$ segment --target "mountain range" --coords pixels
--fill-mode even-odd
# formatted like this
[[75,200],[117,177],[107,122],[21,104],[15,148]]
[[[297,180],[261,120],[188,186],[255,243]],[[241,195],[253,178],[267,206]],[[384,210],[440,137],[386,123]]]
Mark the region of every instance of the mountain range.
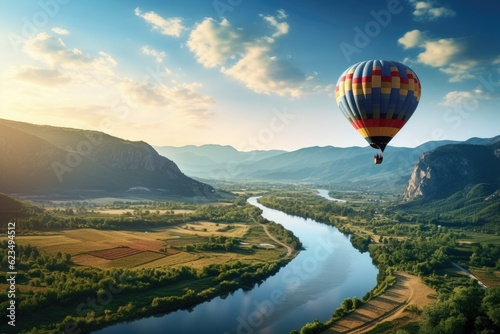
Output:
[[[174,160],[188,175],[208,182],[215,180],[250,181],[274,181],[320,183],[338,187],[387,189],[391,191],[402,192],[420,155],[441,146],[461,142],[445,140],[441,141],[430,141],[414,148],[396,147],[388,147],[384,154],[384,162],[380,165],[373,165],[373,158],[374,150],[369,147],[351,147],[343,148],[330,146],[322,147],[308,147],[289,152],[281,150],[240,152],[229,146],[210,145],[174,147],[169,146],[155,147],[158,152]],[[465,143],[482,144],[490,139],[472,138]]]
[[308,147],[289,152],[278,150],[241,152],[230,146],[212,145],[173,147],[169,146],[155,147],[141,141],[130,141],[111,136],[102,132],[40,125],[4,120],[0,120],[0,191],[9,194],[74,194],[101,195],[105,193],[127,194],[139,192],[163,196],[216,196],[217,191],[207,183],[224,181],[263,182],[277,181],[321,184],[325,186],[364,189],[374,189],[402,194],[407,201],[419,198],[430,199],[448,196],[467,186],[482,183],[498,188],[499,170],[498,161],[500,136],[493,138],[472,138],[464,142],[444,141],[430,141],[414,148],[388,147],[384,154],[384,162],[380,165],[373,165],[374,150],[369,147]]
[[32,124],[5,120],[0,120],[0,192],[9,193],[39,195],[62,194],[85,195],[109,193],[128,194],[138,192],[163,196],[213,196],[215,191],[211,186],[195,180],[183,174],[174,162],[160,155],[148,143],[129,141],[114,137],[101,132]]

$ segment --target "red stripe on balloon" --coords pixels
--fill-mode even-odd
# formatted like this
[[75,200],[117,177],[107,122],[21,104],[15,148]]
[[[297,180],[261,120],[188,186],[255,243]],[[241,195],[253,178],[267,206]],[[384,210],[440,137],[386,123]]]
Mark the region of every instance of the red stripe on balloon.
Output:
[[362,120],[357,120],[351,123],[354,128],[357,129],[368,127],[390,127],[397,128],[401,129],[404,125],[406,121],[395,119],[366,119]]

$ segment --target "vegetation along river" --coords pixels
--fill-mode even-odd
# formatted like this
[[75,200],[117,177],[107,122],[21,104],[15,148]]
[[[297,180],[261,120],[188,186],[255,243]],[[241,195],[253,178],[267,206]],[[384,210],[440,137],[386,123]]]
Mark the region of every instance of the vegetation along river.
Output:
[[377,269],[372,263],[368,253],[361,253],[350,245],[349,237],[341,233],[335,228],[312,220],[289,215],[277,210],[267,208],[257,202],[257,197],[250,197],[247,202],[262,209],[262,217],[280,224],[292,231],[302,242],[305,249],[285,267],[261,284],[248,291],[240,290],[236,291],[225,298],[217,298],[199,305],[188,311],[176,311],[163,316],[150,317],[126,323],[117,324],[95,332],[101,334],[146,333],[157,333],[188,334],[197,333],[232,334],[269,333],[286,334],[295,329],[299,330],[304,324],[315,319],[326,321],[345,298],[354,296],[361,298],[376,285]]

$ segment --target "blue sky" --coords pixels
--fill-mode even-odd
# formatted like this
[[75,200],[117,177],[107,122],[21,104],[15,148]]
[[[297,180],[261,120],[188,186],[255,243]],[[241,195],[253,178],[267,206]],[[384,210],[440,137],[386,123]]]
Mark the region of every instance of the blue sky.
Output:
[[431,140],[465,140],[471,137],[491,137],[500,134],[500,38],[498,34],[500,7],[495,1],[394,0],[384,1],[213,0],[205,1],[107,1],[37,0],[33,1],[2,1],[0,16],[0,118],[61,126],[99,130],[130,140],[143,140],[153,145],[226,144],[241,150],[264,149],[292,150],[310,146],[364,146],[368,145],[343,117],[335,102],[334,91],[338,77],[350,64],[369,59],[383,59],[400,61],[411,67],[422,82],[422,99],[414,115],[393,140],[390,145],[412,147]]

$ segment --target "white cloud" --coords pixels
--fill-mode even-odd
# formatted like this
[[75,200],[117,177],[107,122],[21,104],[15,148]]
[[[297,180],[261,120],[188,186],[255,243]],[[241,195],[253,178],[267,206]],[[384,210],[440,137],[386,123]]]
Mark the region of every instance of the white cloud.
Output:
[[[245,30],[234,29],[227,19],[222,19],[220,23],[208,17],[193,28],[188,39],[187,45],[199,63],[206,67],[212,68],[219,67],[221,72],[239,81],[254,92],[266,94],[287,95],[297,97],[301,95],[307,90],[312,91],[313,82],[308,80],[305,74],[299,70],[287,59],[281,59],[273,54],[275,40],[271,37],[277,37],[287,33],[289,28],[287,22],[278,22],[276,18],[269,16],[260,16],[274,28],[273,36],[251,37],[245,34]],[[278,17],[282,19],[286,17],[285,11],[278,11]]]
[[57,86],[69,83],[71,79],[56,69],[46,69],[38,68],[31,66],[22,66],[15,75],[16,78],[44,86]]
[[110,55],[102,51],[98,53],[98,56],[93,56],[84,53],[80,50],[76,48],[70,49],[61,38],[52,36],[46,33],[39,33],[39,34],[27,40],[23,48],[24,52],[33,59],[43,62],[51,69],[60,71],[64,70],[66,75],[70,76],[74,79],[78,79],[82,81],[88,80],[89,77],[97,77],[101,80],[108,80],[115,77],[113,70],[117,63]]
[[58,27],[54,27],[50,30],[53,32],[59,35],[68,35],[70,34],[69,30],[62,28]]
[[57,38],[45,33],[39,33],[39,34],[27,40],[22,50],[32,58],[41,61],[51,66],[76,67],[87,66],[92,63],[93,59],[91,56],[83,54],[79,49],[69,49],[62,40],[61,38]]
[[417,55],[416,62],[437,68],[442,72],[450,75],[450,82],[457,82],[472,78],[473,69],[479,65],[478,61],[472,59],[467,55],[468,50],[464,39],[442,38],[444,39],[433,39],[424,32],[417,30],[413,30],[404,34],[398,41],[405,49],[415,48],[424,49]]
[[[23,66],[11,69],[6,75],[10,79],[17,79],[24,89],[15,91],[11,99],[38,101],[45,98],[43,105],[45,110],[56,108],[72,108],[84,111],[87,105],[112,105],[117,98],[126,98],[133,107],[152,115],[156,112],[166,111],[171,114],[184,115],[184,119],[194,120],[202,122],[203,118],[212,114],[211,108],[214,103],[213,98],[200,93],[201,85],[196,83],[185,83],[171,80],[172,71],[158,63],[154,73],[148,72],[155,77],[153,81],[139,81],[121,76],[116,72],[117,63],[112,56],[102,50],[95,55],[88,54],[79,49],[68,47],[61,38],[47,33],[41,33],[27,40],[22,50],[32,59],[41,62],[36,66]],[[165,57],[165,53],[146,46],[141,51],[159,61]],[[26,82],[37,84],[43,86],[36,90],[35,97]],[[23,99],[23,94],[31,94]]]
[[162,17],[155,12],[151,11],[144,13],[137,7],[134,11],[135,15],[142,18],[147,22],[152,25],[152,30],[158,30],[162,34],[168,36],[172,36],[179,37],[182,32],[185,28],[182,22],[182,18],[176,17],[166,19]]
[[195,90],[201,86],[198,84],[185,84],[169,85],[162,83],[153,84],[146,82],[141,82],[127,79],[122,83],[121,88],[125,95],[132,99],[133,102],[148,106],[161,107],[167,109],[177,109],[184,112],[196,108],[206,110],[215,103],[212,97],[202,95]]
[[215,102],[212,97],[201,94],[197,91],[201,86],[201,84],[195,83],[175,83],[171,84],[159,83],[153,84],[126,79],[121,85],[121,89],[124,95],[130,100],[133,105],[137,104],[147,109],[152,108],[164,113],[172,114],[179,113],[188,117],[192,126],[198,127],[204,124],[206,119],[214,114],[212,108]]
[[450,63],[448,66],[440,68],[440,71],[449,75],[450,76],[449,82],[459,82],[463,81],[467,79],[472,79],[476,77],[477,73],[473,69],[479,65],[479,62],[475,60],[464,60],[461,62]]
[[141,52],[144,54],[151,56],[155,58],[156,62],[161,63],[162,63],[166,55],[167,54],[163,51],[159,51],[152,48],[148,46],[144,46],[141,48]]
[[144,105],[155,106],[161,106],[166,107],[169,103],[168,99],[164,95],[165,93],[161,91],[164,90],[146,82],[143,83],[131,80],[128,80],[122,83],[121,87],[126,96],[130,97],[134,102],[139,103]]
[[476,89],[471,91],[452,91],[446,94],[442,101],[440,105],[448,107],[463,106],[471,106],[469,107],[477,106],[479,99],[484,99],[488,98],[484,91],[480,89]]
[[277,9],[278,16],[277,14],[277,18],[282,19],[284,19],[288,17],[288,16],[284,10],[283,9],[279,9],[278,11]]
[[428,38],[425,33],[420,31],[420,30],[415,29],[406,33],[397,41],[401,44],[402,44],[405,49],[411,48],[422,45],[424,41]]
[[298,97],[303,94],[303,84],[305,84],[307,79],[304,74],[297,69],[293,67],[288,62],[269,55],[269,47],[263,46],[255,46],[248,49],[246,54],[232,67],[228,69],[222,68],[222,72],[235,78],[243,83],[248,88],[258,93],[284,95],[289,95],[293,97]]
[[224,64],[228,58],[244,53],[247,46],[251,41],[245,38],[241,31],[235,31],[227,19],[223,19],[219,24],[213,18],[206,18],[191,31],[187,44],[191,52],[193,52],[199,63],[206,67],[212,68]]
[[261,15],[262,18],[267,22],[274,28],[277,30],[272,34],[272,37],[279,37],[279,36],[287,34],[289,30],[289,26],[287,22],[278,22],[277,18],[278,19],[283,19],[287,17],[287,14],[283,11],[285,10],[279,10],[278,13],[277,17],[271,16],[267,16]]
[[418,55],[418,62],[434,67],[444,66],[452,61],[464,51],[464,45],[458,40],[450,38],[448,39],[440,39],[434,40],[431,38],[424,32],[415,29],[404,34],[398,41],[405,49],[414,48],[422,48],[425,50]]
[[433,41],[429,40],[425,41],[423,44],[425,51],[419,54],[418,57],[419,62],[429,65],[433,67],[440,67],[449,64],[454,60],[465,50],[462,44],[456,40],[449,38],[451,39],[441,39]]
[[412,0],[411,2],[414,6],[415,9],[413,13],[415,19],[422,21],[430,21],[434,20],[438,18],[447,17],[452,17],[456,15],[455,11],[451,9],[437,4],[432,1],[420,1]]

